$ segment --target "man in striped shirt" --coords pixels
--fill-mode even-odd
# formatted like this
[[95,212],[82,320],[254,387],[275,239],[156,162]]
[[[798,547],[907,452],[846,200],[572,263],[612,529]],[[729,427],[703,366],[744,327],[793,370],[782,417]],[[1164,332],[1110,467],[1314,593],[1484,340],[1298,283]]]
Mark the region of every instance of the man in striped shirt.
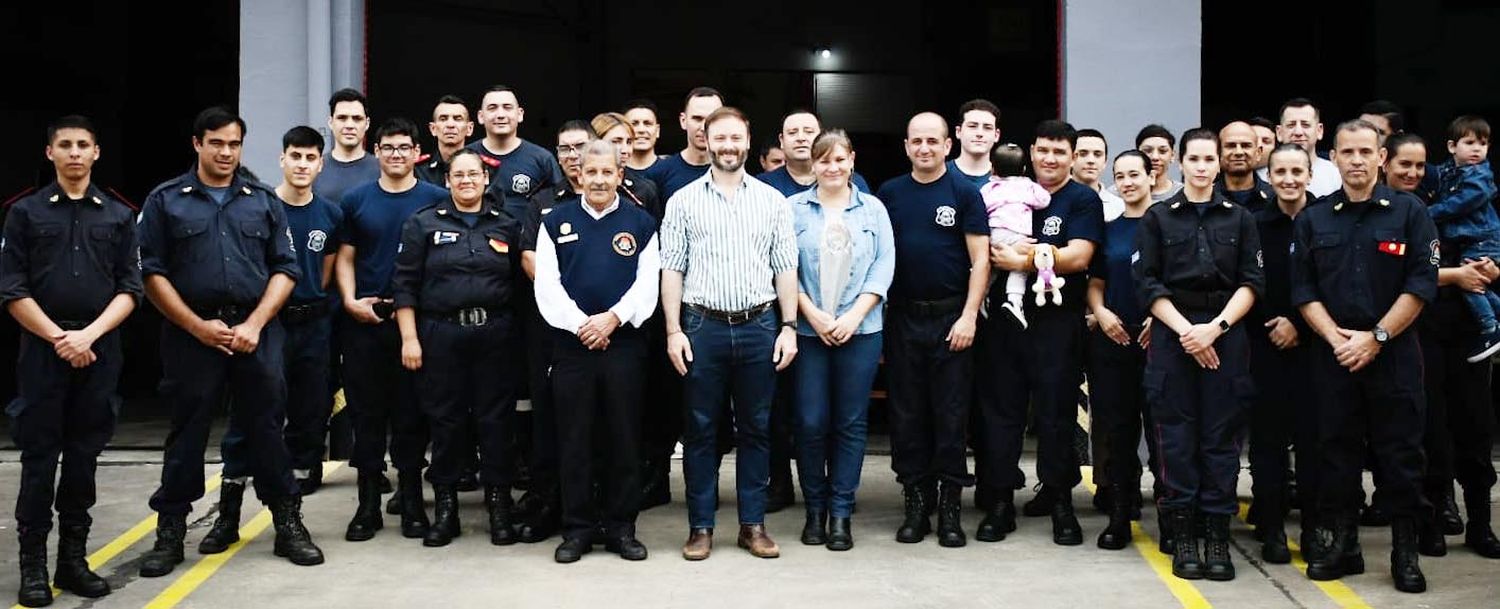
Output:
[[779,547],[765,532],[764,520],[769,472],[768,424],[776,372],[789,366],[796,353],[797,254],[789,205],[777,190],[747,175],[742,168],[749,152],[749,123],[741,111],[726,106],[711,113],[704,122],[712,166],[708,174],[690,183],[671,196],[660,232],[662,264],[661,288],[669,357],[684,381],[684,401],[688,412],[684,432],[684,467],[691,534],[683,549],[684,559],[703,560],[710,554],[717,501],[718,455],[716,437],[724,402],[731,398],[738,430],[736,468],[740,545],[762,559],[779,557]]

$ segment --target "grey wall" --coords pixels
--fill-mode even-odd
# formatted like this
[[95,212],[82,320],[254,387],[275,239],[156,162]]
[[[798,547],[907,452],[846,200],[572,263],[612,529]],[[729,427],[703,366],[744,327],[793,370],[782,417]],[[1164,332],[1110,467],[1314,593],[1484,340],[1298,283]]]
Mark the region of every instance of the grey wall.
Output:
[[1200,0],[1064,0],[1064,67],[1063,118],[1078,128],[1095,128],[1104,133],[1110,145],[1110,157],[1133,146],[1135,133],[1147,123],[1161,123],[1176,134],[1200,124],[1201,98],[1200,94],[1202,14]]

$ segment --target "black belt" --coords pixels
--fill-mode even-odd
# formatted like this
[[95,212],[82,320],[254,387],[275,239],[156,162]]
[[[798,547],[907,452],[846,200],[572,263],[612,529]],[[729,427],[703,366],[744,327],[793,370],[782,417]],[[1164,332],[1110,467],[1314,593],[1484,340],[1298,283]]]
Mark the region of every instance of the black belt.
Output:
[[753,320],[772,308],[775,303],[774,299],[741,311],[722,311],[693,304],[687,304],[686,308],[707,318],[723,322],[732,325],[739,325]]
[[905,314],[914,316],[929,317],[947,315],[957,311],[961,311],[966,303],[967,296],[956,296],[943,299],[927,301],[893,301],[890,305]]
[[283,307],[278,314],[283,323],[301,323],[321,318],[329,313],[329,304],[324,301],[316,301],[311,303],[298,305],[288,305]]
[[1203,311],[1216,312],[1223,309],[1232,297],[1234,292],[1230,291],[1198,291],[1174,290],[1170,298],[1173,305],[1181,311]]
[[497,320],[503,314],[502,310],[483,307],[473,307],[443,313],[437,312],[425,312],[428,316],[465,327],[478,327],[487,325],[493,320]]
[[224,305],[216,307],[191,307],[192,311],[201,318],[205,320],[219,319],[228,325],[233,326],[245,321],[254,310],[254,306],[246,305]]

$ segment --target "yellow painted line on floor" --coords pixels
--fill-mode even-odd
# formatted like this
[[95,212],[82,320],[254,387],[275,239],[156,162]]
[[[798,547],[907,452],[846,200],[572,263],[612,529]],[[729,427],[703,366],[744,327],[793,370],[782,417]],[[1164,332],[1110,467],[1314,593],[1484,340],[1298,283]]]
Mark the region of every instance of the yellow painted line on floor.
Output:
[[[246,545],[269,527],[272,521],[269,509],[263,509],[239,530],[240,540],[232,544],[222,553],[203,556],[181,575],[167,588],[146,604],[144,609],[170,609],[176,606],[196,590]],[[325,475],[330,474],[343,466],[342,462],[325,463]]]
[[[1132,522],[1132,545],[1145,560],[1159,578],[1178,601],[1184,609],[1210,609],[1212,606],[1191,581],[1179,578],[1172,574],[1170,557],[1158,551],[1157,543],[1141,526],[1138,522]],[[1081,470],[1083,483],[1092,495],[1098,491],[1092,481],[1092,466],[1082,466]]]
[[[1324,581],[1309,580],[1308,580],[1338,606],[1343,609],[1374,609],[1367,603],[1347,585],[1338,580]],[[1303,557],[1300,547],[1296,539],[1289,536],[1288,541],[1288,546],[1292,551],[1292,565],[1305,577],[1307,570],[1307,564]],[[1241,501],[1239,505],[1240,509],[1238,515],[1241,521],[1248,523],[1249,501]]]
[[[157,522],[156,514],[152,514],[141,521],[88,556],[87,560],[91,570],[98,571],[109,561],[155,530]],[[217,473],[205,481],[205,493],[210,493],[216,490],[220,485],[223,478]],[[55,598],[63,593],[54,586],[52,591]],[[16,604],[10,609],[25,609],[22,605]]]

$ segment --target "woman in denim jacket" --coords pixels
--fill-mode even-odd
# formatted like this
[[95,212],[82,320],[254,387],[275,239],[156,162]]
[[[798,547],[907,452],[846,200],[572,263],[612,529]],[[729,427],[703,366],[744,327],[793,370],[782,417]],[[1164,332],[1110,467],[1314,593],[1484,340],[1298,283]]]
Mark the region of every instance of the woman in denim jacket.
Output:
[[799,320],[795,384],[797,463],[807,514],[801,542],[841,552],[853,546],[850,523],[866,442],[868,404],[882,348],[882,304],[893,278],[895,249],[890,221],[882,201],[852,185],[854,152],[845,132],[834,129],[820,134],[811,150],[818,186],[790,197],[799,252]]

